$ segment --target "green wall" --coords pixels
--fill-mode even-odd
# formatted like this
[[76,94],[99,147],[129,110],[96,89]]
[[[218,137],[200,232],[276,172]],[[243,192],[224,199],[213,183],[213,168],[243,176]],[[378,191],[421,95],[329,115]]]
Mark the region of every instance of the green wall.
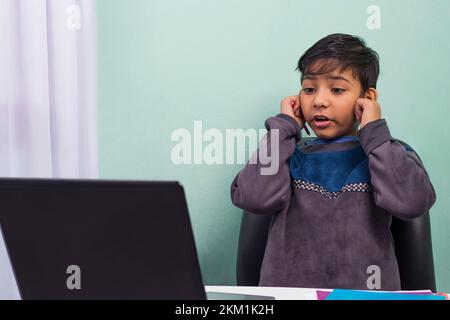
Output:
[[[294,70],[299,57],[311,45],[326,34],[339,32],[361,35],[381,56],[381,71],[379,82],[380,102],[392,134],[413,146],[422,158],[437,192],[437,201],[431,211],[435,264],[439,290],[450,292],[450,214],[450,175],[447,169],[450,159],[449,143],[450,131],[446,121],[450,116],[449,102],[450,46],[448,41],[450,1],[433,1],[309,1],[165,0],[98,0],[99,86],[99,121],[100,175],[104,178],[180,180],[185,187],[204,280],[209,285],[235,285],[235,262],[241,211],[230,203],[229,189],[232,179],[243,165],[174,165],[171,161],[171,149],[177,143],[170,141],[171,133],[178,128],[186,128],[193,133],[194,120],[202,120],[204,129],[213,128],[263,128],[264,121],[268,116],[278,113],[280,98],[297,93],[300,86],[298,73]],[[373,3],[381,7],[381,30],[368,30],[366,8]]]

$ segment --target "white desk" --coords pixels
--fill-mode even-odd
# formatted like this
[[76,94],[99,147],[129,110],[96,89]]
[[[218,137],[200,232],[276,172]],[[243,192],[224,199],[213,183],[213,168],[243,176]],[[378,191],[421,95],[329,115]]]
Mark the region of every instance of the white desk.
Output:
[[265,287],[239,286],[205,286],[205,292],[222,292],[226,293],[249,294],[257,295],[270,296],[275,297],[276,300],[317,300],[316,290],[333,291],[329,289],[297,288],[279,287]]
[[[332,289],[301,288],[277,287],[232,286],[205,286],[205,292],[219,292],[228,293],[247,294],[268,296],[275,297],[276,300],[318,300],[316,290],[332,292]],[[410,291],[379,291],[382,292],[388,292],[411,293],[427,291],[432,292],[428,290],[412,290]],[[447,293],[447,301],[450,295],[450,293]]]

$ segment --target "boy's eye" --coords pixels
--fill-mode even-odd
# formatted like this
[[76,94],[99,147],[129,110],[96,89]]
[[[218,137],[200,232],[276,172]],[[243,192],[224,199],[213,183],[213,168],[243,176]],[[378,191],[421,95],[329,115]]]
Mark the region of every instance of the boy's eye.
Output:
[[[346,89],[338,88],[331,88],[332,92],[336,94],[340,94],[344,92],[345,90]],[[305,93],[313,93],[315,89],[313,88],[307,87],[302,89]]]
[[335,93],[339,94],[344,92],[345,90],[346,89],[338,88],[334,88],[331,90]]

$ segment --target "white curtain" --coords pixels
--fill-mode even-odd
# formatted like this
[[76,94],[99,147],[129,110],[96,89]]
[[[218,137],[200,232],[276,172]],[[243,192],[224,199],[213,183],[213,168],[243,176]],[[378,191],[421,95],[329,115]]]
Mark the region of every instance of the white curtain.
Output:
[[[0,177],[41,177],[94,178],[98,177],[96,94],[96,27],[95,0],[0,0]],[[19,298],[17,289],[2,238],[0,236],[0,299]]]

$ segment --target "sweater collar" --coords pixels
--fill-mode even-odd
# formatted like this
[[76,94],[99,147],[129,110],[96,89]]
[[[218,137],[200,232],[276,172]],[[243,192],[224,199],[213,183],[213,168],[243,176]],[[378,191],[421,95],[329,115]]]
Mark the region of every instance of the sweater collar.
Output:
[[304,143],[307,145],[323,144],[338,143],[350,141],[359,141],[359,137],[357,136],[339,136],[339,137],[328,139],[317,138],[310,142]]

